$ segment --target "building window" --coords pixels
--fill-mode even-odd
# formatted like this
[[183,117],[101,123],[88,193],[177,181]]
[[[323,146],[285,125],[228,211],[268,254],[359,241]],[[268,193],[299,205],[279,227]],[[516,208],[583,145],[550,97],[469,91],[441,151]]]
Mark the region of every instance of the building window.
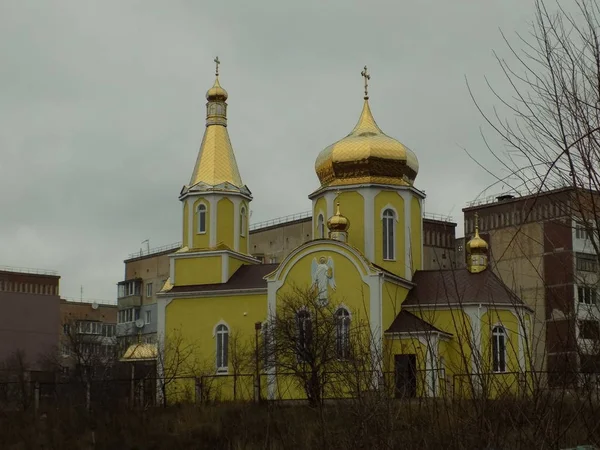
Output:
[[345,308],[339,308],[336,312],[336,354],[338,359],[345,360],[349,358],[350,343],[349,342],[350,314]]
[[575,229],[576,227],[576,238],[579,239],[588,239],[590,238],[590,234],[588,230],[589,226],[585,224],[577,223]]
[[206,205],[202,204],[200,204],[197,209],[198,213],[198,233],[202,234],[206,232],[206,220],[207,210]]
[[504,328],[500,326],[495,326],[492,331],[492,352],[493,372],[506,372],[506,332]]
[[150,324],[151,322],[151,310],[147,310],[145,313],[145,322],[146,324]]
[[596,320],[583,320],[579,322],[579,339],[589,339],[598,340],[600,337],[600,323]]
[[146,284],[146,296],[147,298],[151,298],[153,293],[153,282],[152,284],[151,282]]
[[392,209],[386,209],[383,213],[382,223],[383,227],[383,260],[395,260],[395,241],[394,239],[395,215]]
[[228,369],[228,337],[229,331],[227,326],[223,324],[219,324],[216,329],[216,361],[217,373],[227,373]]
[[576,268],[578,271],[593,272],[598,272],[598,260],[596,255],[580,253],[576,253]]
[[590,304],[596,304],[597,298],[597,292],[595,288],[588,286],[577,286],[577,294],[579,303]]
[[296,354],[299,362],[306,362],[309,358],[312,333],[312,325],[309,312],[305,310],[302,310],[297,312],[296,316],[298,337],[297,342]]
[[240,210],[240,234],[243,238],[246,234],[246,209],[243,205]]
[[325,229],[324,218],[322,214],[319,214],[317,221],[317,238],[320,239],[324,239],[325,237]]

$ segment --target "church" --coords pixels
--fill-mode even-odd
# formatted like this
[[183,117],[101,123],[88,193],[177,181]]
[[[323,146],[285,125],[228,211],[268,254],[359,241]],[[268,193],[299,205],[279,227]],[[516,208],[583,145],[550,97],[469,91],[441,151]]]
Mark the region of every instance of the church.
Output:
[[[220,85],[218,57],[215,83],[206,93],[206,127],[191,178],[181,191],[182,248],[170,255],[170,276],[158,295],[158,303],[159,377],[167,377],[175,365],[180,372],[171,374],[180,393],[170,398],[182,398],[181,392],[192,389],[186,376],[211,380],[218,389],[218,398],[306,399],[301,384],[292,381],[307,365],[309,345],[318,347],[323,354],[331,339],[334,344],[327,360],[334,371],[358,371],[355,361],[361,360],[361,373],[368,367],[364,390],[384,390],[395,396],[426,397],[517,394],[522,389],[530,369],[532,311],[488,267],[488,243],[479,236],[478,227],[466,245],[467,269],[422,270],[424,193],[415,186],[420,164],[414,152],[379,128],[372,113],[368,92],[369,75],[366,66],[361,73],[364,81],[363,105],[357,123],[348,135],[314,154],[319,187],[307,196],[312,202],[312,239],[293,250],[279,264],[265,264],[250,255],[249,230],[251,191],[243,182],[227,127],[227,91]],[[295,358],[280,356],[284,316],[290,318],[288,335]],[[345,386],[335,392],[355,396],[358,388]],[[330,332],[317,336],[323,323],[332,324]],[[248,350],[244,361],[240,361],[240,351],[235,345]],[[184,346],[189,356],[176,363]],[[291,304],[296,304],[295,316],[288,315]],[[232,384],[242,381],[243,389]]]

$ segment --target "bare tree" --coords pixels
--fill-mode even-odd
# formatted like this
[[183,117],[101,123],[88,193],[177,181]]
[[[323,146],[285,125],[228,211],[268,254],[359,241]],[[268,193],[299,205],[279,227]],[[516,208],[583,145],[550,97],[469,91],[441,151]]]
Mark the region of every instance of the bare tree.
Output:
[[158,394],[164,408],[168,406],[168,395],[171,394],[176,398],[183,393],[177,387],[177,380],[184,376],[193,377],[195,366],[194,356],[195,352],[195,346],[190,342],[186,341],[179,330],[173,330],[158,349],[156,357],[157,371],[158,372],[157,383]]

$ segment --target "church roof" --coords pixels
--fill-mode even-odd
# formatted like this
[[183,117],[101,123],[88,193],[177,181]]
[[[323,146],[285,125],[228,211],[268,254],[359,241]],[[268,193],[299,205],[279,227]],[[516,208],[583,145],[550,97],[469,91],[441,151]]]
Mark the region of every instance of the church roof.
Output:
[[387,333],[405,333],[428,332],[436,332],[449,334],[440,330],[431,324],[411,313],[405,310],[401,310],[386,332]]
[[431,270],[417,271],[414,275],[412,280],[416,285],[408,294],[402,306],[419,306],[430,305],[449,306],[486,304],[520,306],[525,306],[521,299],[490,269],[477,273],[472,273],[465,269],[449,269],[447,270]]
[[258,264],[254,265],[241,265],[226,283],[218,283],[198,285],[175,285],[169,292],[197,292],[208,291],[256,289],[267,288],[267,283],[264,277],[276,269],[279,264]]

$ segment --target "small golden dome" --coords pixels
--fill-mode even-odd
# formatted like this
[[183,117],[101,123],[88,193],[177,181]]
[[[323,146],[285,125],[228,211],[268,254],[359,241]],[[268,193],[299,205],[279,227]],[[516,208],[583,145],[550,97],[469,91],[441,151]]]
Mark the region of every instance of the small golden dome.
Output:
[[209,101],[221,101],[223,102],[227,100],[228,94],[226,90],[222,88],[219,82],[218,75],[213,86],[213,87],[208,90],[206,94],[206,99]]
[[466,249],[468,253],[476,253],[487,252],[488,248],[489,248],[488,244],[485,240],[480,237],[479,232],[479,223],[478,215],[476,212],[475,217],[475,234],[473,238],[466,243]]
[[402,185],[413,185],[419,169],[417,157],[412,151],[397,140],[384,134],[375,121],[372,115],[367,98],[365,98],[364,106],[358,123],[349,135],[326,148],[320,153],[315,162],[315,169],[322,187],[370,182],[375,183]]
[[337,207],[336,214],[329,218],[327,222],[328,229],[331,231],[345,232],[349,229],[350,225],[349,219],[344,216],[340,214],[339,202],[337,202]]

